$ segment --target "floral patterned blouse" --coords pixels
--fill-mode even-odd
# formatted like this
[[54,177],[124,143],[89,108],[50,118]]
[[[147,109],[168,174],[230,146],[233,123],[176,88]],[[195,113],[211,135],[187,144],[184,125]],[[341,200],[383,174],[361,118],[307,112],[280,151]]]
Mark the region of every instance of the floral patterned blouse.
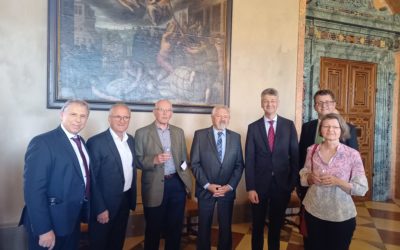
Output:
[[[339,222],[354,218],[357,214],[354,202],[350,195],[360,196],[364,196],[368,189],[368,183],[361,158],[358,151],[343,144],[339,144],[337,151],[327,164],[320,155],[320,145],[318,145],[312,159],[311,156],[314,145],[310,146],[307,150],[307,156],[304,168],[300,170],[301,186],[309,186],[307,179],[308,175],[313,171],[316,173],[330,174],[349,182],[351,186],[350,193],[346,192],[338,186],[334,185],[330,186],[326,186],[315,184],[310,186],[303,201],[306,211],[316,217],[323,220],[335,222]],[[313,170],[311,168],[311,160],[313,161]]]

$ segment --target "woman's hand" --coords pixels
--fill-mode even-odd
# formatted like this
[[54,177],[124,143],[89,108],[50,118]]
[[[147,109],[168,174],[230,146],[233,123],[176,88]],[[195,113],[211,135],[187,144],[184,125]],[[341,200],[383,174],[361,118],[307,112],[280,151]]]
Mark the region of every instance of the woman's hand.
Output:
[[310,173],[307,178],[307,179],[309,186],[310,186],[314,184],[320,185],[321,183],[321,181],[320,176],[313,173]]

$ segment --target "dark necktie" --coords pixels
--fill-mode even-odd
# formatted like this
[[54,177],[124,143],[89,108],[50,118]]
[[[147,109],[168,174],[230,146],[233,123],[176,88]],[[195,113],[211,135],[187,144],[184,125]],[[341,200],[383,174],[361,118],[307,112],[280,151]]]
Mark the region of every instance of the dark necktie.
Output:
[[217,147],[218,157],[221,163],[222,163],[222,136],[223,132],[218,132],[217,135],[218,133],[217,143]]
[[82,145],[81,143],[80,136],[78,135],[75,137],[70,138],[75,142],[78,148],[81,158],[83,162],[86,178],[85,196],[87,196],[84,198],[89,198],[90,192],[90,174],[86,157],[82,149]]
[[273,151],[274,141],[275,133],[274,135],[274,130],[273,126],[274,122],[273,120],[269,121],[268,121],[270,125],[269,127],[268,134],[268,142],[270,150]]

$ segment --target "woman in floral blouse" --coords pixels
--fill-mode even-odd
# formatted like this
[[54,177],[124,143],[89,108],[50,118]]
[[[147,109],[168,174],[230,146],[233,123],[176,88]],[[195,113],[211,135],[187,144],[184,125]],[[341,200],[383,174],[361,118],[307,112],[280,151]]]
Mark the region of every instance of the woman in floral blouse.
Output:
[[313,145],[308,148],[306,160],[304,167],[300,172],[301,182],[302,186],[309,186],[309,188],[303,202],[306,211],[305,216],[311,250],[319,250],[323,249],[342,250],[348,249],[356,226],[356,208],[351,196],[364,196],[368,189],[368,184],[363,165],[359,152],[341,143],[339,139],[346,139],[349,135],[349,131],[348,127],[343,119],[340,115],[331,113],[324,116],[321,120],[319,130],[320,135],[324,138],[323,142],[318,145]]

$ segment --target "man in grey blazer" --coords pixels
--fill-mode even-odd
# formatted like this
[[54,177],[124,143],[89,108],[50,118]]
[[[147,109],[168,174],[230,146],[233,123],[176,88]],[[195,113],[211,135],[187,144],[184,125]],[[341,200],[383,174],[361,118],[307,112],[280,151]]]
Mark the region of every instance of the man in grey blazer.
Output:
[[194,137],[191,152],[192,171],[196,179],[196,197],[198,198],[199,216],[199,231],[197,245],[197,250],[207,250],[211,249],[211,228],[215,204],[217,203],[219,231],[218,249],[223,250],[232,249],[232,241],[231,226],[233,206],[235,197],[236,188],[241,178],[244,167],[240,135],[230,130],[226,129],[229,123],[230,117],[230,112],[228,107],[224,106],[215,106],[212,111],[212,127],[207,128],[196,131]]
[[191,191],[192,183],[190,172],[187,166],[187,150],[183,130],[168,123],[173,115],[172,104],[167,100],[159,100],[156,104],[153,112],[156,119],[153,123],[136,131],[135,138],[135,148],[137,163],[137,167],[142,170],[142,196],[144,207],[144,212],[146,223],[144,249],[159,250],[160,234],[163,232],[165,236],[165,249],[170,250],[175,250],[180,249],[180,243],[185,204],[186,198],[186,194]]

